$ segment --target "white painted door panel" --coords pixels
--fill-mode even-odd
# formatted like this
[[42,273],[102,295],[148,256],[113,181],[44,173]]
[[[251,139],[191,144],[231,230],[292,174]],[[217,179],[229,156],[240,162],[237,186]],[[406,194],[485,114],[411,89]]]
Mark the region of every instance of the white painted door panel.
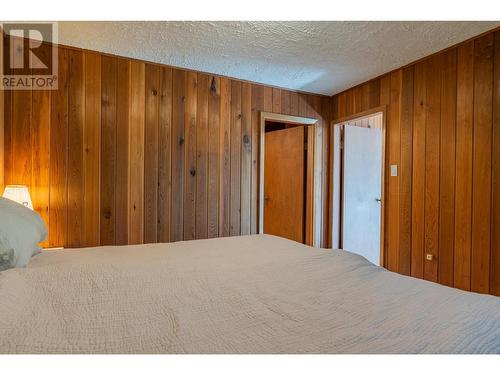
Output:
[[349,251],[362,255],[374,264],[380,265],[381,205],[381,198],[382,145],[382,134],[381,129],[367,128],[346,125],[344,128],[343,203],[342,248]]

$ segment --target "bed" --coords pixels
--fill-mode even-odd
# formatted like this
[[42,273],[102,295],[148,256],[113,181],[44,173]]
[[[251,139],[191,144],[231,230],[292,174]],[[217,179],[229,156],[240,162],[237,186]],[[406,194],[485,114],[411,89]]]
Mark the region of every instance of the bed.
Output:
[[158,244],[105,247],[50,251],[34,256],[26,268],[15,268],[0,272],[0,353],[500,353],[500,298],[467,292],[396,274],[376,266],[359,256],[345,251],[317,249],[269,235],[248,236]]

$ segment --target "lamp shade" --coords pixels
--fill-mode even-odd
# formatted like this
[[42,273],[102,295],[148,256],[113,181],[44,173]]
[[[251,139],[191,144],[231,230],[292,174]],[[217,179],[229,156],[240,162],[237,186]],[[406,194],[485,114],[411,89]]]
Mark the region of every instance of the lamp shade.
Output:
[[29,208],[33,211],[33,206],[27,186],[21,185],[7,185],[4,191],[3,197],[11,200],[21,204],[24,206]]

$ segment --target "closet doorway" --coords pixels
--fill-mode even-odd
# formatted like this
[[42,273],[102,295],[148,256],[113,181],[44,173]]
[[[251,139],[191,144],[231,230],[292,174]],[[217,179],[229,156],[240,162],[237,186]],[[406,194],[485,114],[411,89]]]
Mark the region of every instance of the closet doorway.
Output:
[[315,204],[314,193],[314,172],[315,168],[314,149],[317,120],[313,119],[272,113],[262,112],[261,119],[260,156],[259,233],[270,234],[311,245],[315,242],[314,210]]
[[384,109],[378,109],[371,112],[362,114],[336,122],[333,126],[333,190],[332,247],[347,250],[363,256],[376,265],[383,265],[383,232],[384,140],[385,129],[384,122]]

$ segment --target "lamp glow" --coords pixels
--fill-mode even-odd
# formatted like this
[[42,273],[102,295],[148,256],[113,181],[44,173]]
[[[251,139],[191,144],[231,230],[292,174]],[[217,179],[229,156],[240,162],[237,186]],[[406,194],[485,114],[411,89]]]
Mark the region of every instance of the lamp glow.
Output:
[[23,205],[24,206],[33,210],[33,206],[27,186],[21,185],[9,185],[5,187],[3,197],[11,200]]

